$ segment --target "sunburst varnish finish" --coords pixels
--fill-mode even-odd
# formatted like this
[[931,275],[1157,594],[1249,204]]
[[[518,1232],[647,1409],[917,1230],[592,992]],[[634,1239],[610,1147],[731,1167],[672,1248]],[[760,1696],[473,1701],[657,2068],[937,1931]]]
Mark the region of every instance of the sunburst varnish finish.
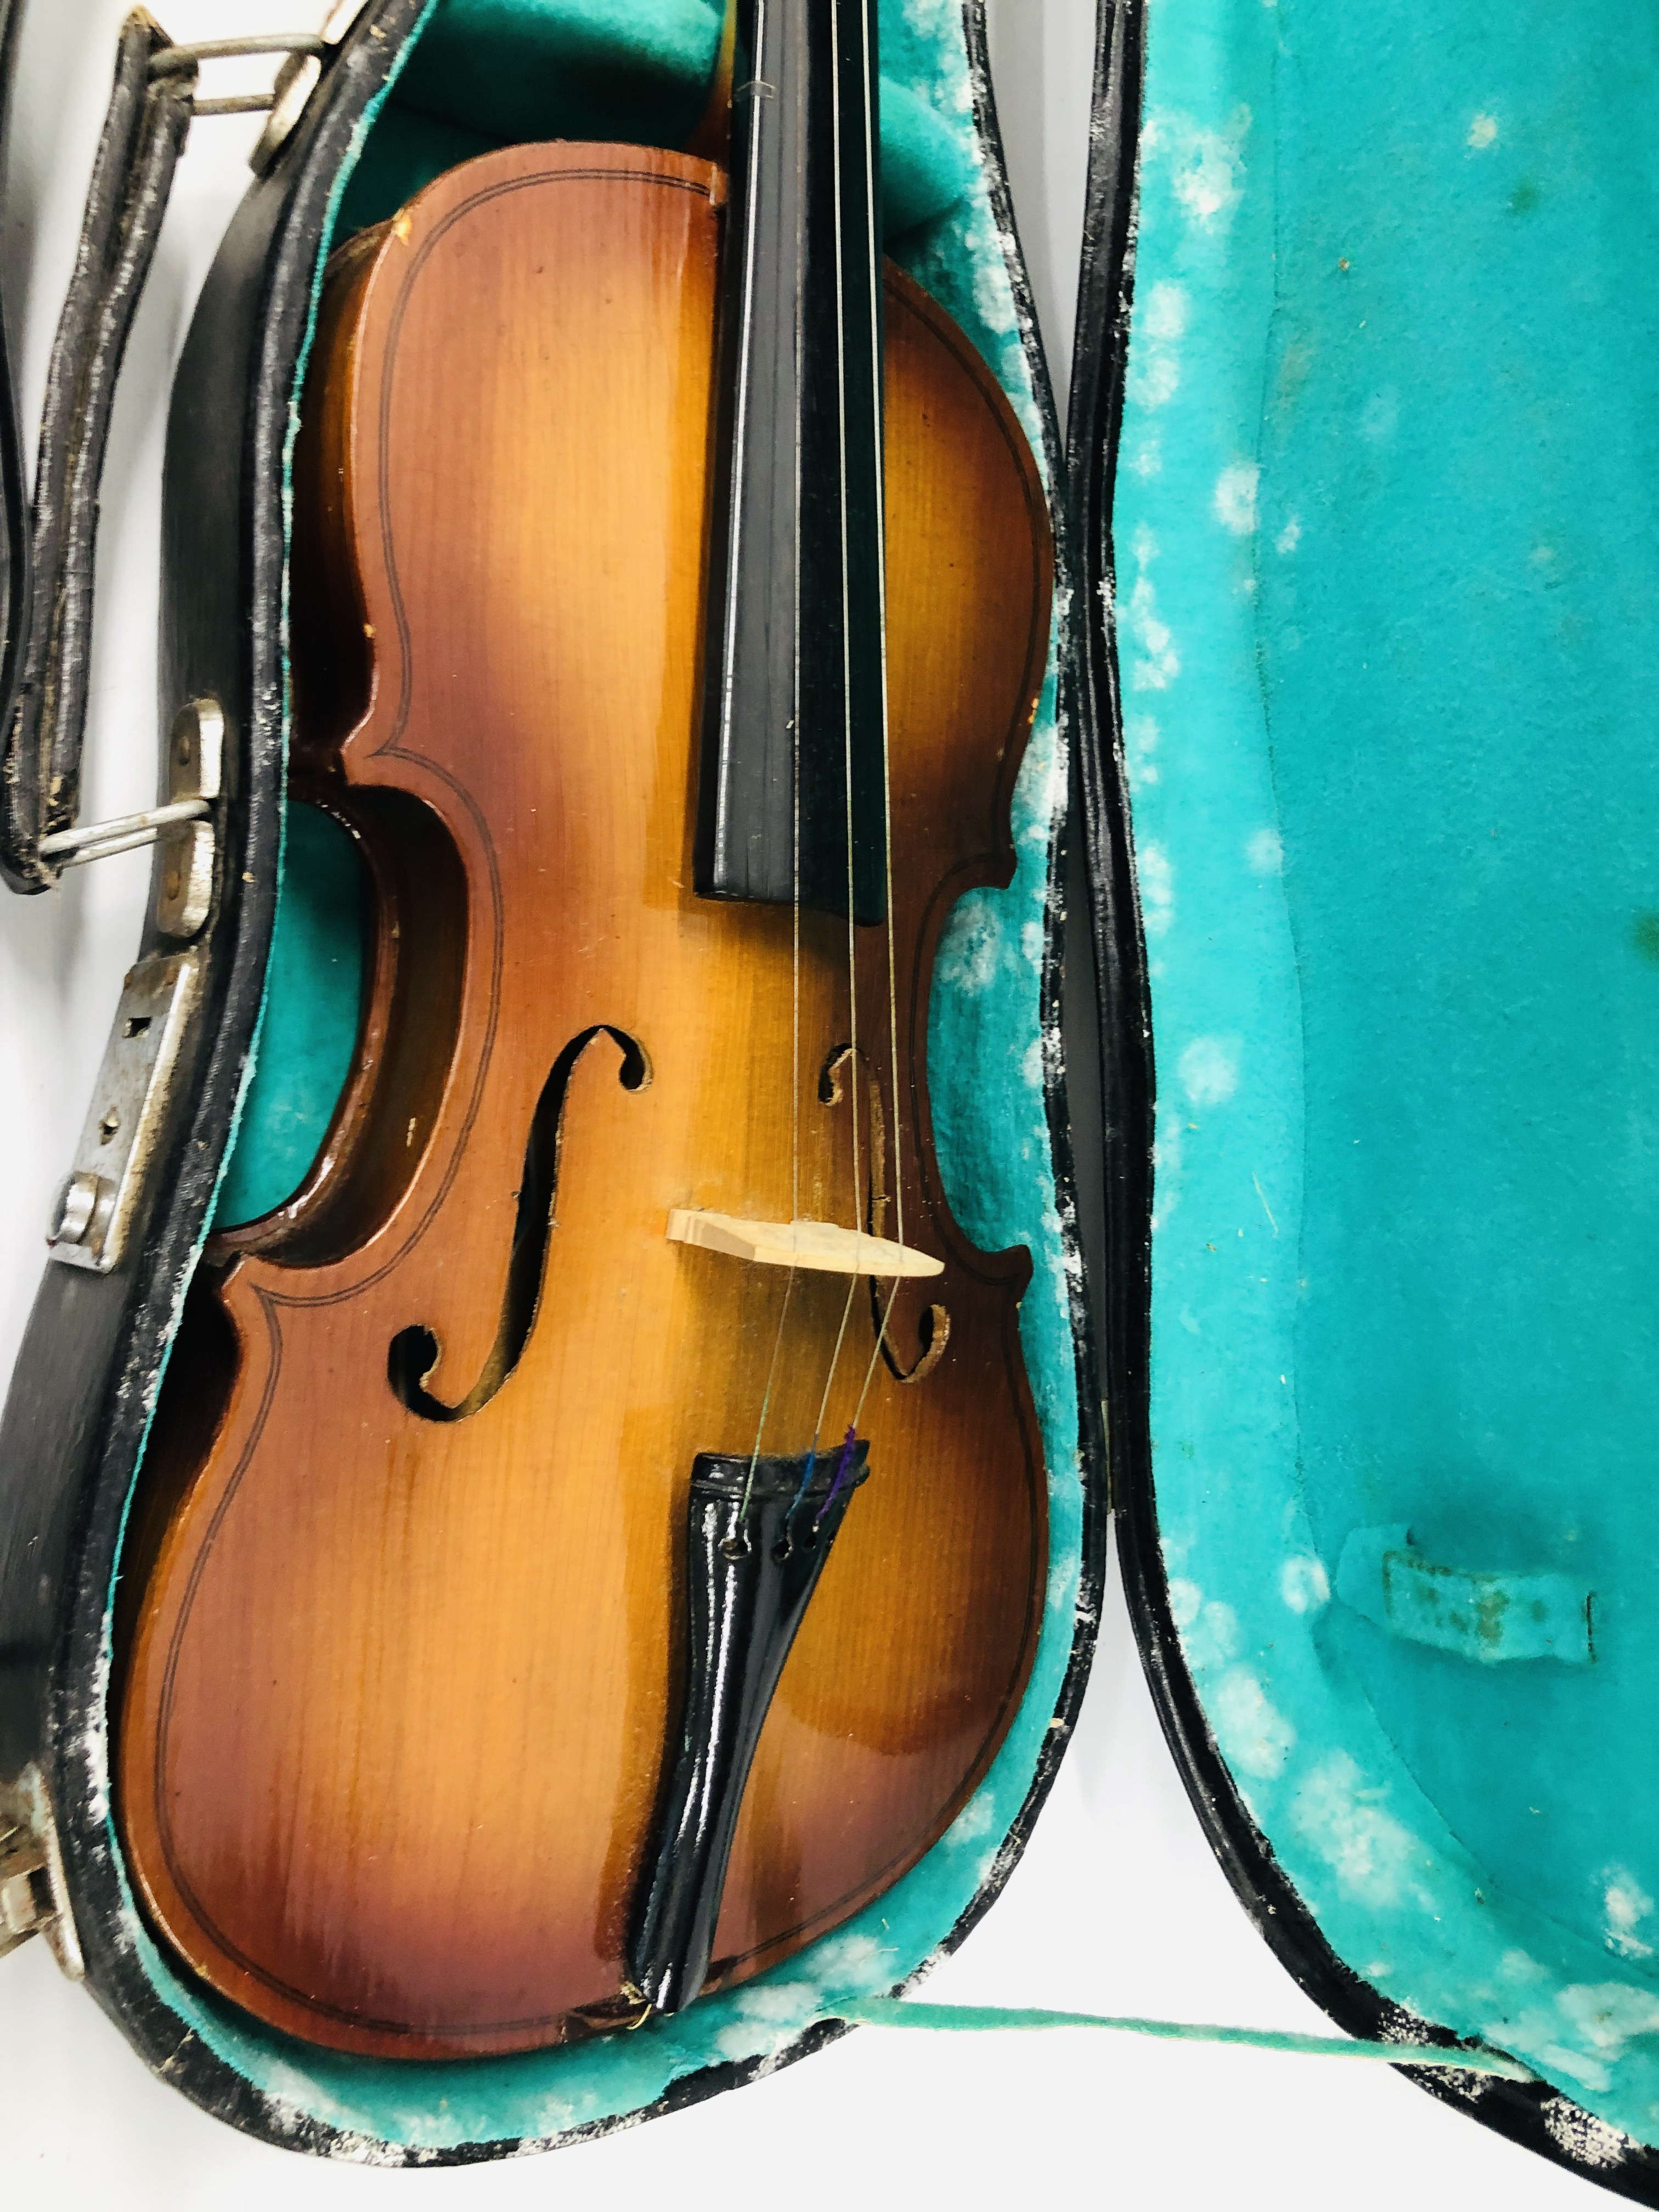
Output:
[[[894,1022],[884,932],[861,928],[852,987],[843,922],[790,909],[702,901],[691,889],[721,173],[683,156],[576,144],[513,149],[453,171],[337,262],[324,304],[296,476],[295,621],[300,773],[362,842],[379,916],[357,1066],[309,1183],[282,1212],[224,1241],[182,1336],[153,1442],[126,1573],[137,1598],[123,1657],[118,1817],[148,1914],[210,1984],[282,2029],[340,2049],[409,2057],[527,2049],[626,2014],[626,1943],[679,1687],[681,1535],[695,1455],[753,1447],[789,1274],[668,1239],[672,1209],[859,1223],[939,1259],[940,1276],[902,1284],[859,1423],[870,1467],[785,1672],[751,1773],[715,1942],[713,1984],[744,1978],[838,1923],[917,1861],[982,1778],[1018,1704],[1036,1644],[1047,1565],[1043,1464],[1017,1325],[1028,1255],[975,1250],[950,1218],[933,1158],[924,1057],[934,947],[959,895],[1010,878],[1009,798],[1047,655],[1051,571],[1045,509],[1030,453],[989,373],[935,306],[890,272],[886,355]],[[769,1451],[810,1444],[847,1299],[845,1278],[796,1277],[766,1415]],[[838,1443],[876,1352],[872,1285],[860,1279],[822,1426]]]

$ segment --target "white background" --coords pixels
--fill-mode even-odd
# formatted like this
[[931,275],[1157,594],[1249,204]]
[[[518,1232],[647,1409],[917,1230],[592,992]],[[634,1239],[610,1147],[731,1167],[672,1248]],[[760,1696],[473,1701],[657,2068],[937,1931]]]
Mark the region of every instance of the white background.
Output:
[[[1436,2103],[1385,2068],[1081,2034],[934,2036],[865,2030],[773,2079],[623,2135],[525,2162],[452,2172],[393,2173],[319,2164],[241,2139],[150,2078],[87,1994],[64,1982],[38,1942],[0,1962],[0,2203],[58,2208],[333,2207],[477,2212],[586,2202],[769,2212],[920,2205],[1100,2204],[1178,2212],[1213,2205],[1364,2212],[1409,2201],[1430,2212],[1504,2200],[1511,2212],[1608,2200]],[[1161,1741],[1115,1586],[1079,1729],[1024,1859],[985,1923],[927,1989],[938,1999],[1073,2008],[1321,2032],[1327,2025],[1256,1937],[1208,1852]],[[105,495],[84,819],[153,803],[159,477],[166,395],[196,290],[240,192],[257,123],[231,118],[196,126],[118,397]],[[49,1191],[64,1170],[137,932],[149,861],[140,853],[71,872],[57,893],[0,903],[0,1371],[9,1371],[39,1276]],[[0,278],[20,359],[25,441],[32,452],[48,348],[69,266],[125,0],[27,0]],[[994,59],[1020,222],[1058,386],[1065,390],[1080,225],[1093,30],[1093,0],[990,0]],[[322,0],[155,0],[177,40],[313,27]]]

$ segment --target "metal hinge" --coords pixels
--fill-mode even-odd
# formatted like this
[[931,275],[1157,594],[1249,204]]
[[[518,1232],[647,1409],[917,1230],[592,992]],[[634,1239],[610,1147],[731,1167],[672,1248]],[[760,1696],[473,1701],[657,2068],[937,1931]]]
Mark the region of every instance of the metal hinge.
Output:
[[196,1001],[200,965],[198,954],[182,952],[141,961],[128,975],[70,1172],[58,1189],[47,1238],[52,1259],[73,1267],[108,1273],[119,1261],[166,1116],[184,1036]]
[[[196,1000],[201,963],[195,952],[151,955],[129,972],[70,1171],[58,1188],[47,1234],[51,1257],[66,1265],[106,1273],[117,1266],[164,1123],[181,1047]],[[159,840],[161,861],[155,915],[159,932],[178,941],[194,938],[208,920],[213,900],[217,842],[211,811],[222,789],[225,722],[217,702],[204,696],[184,706],[173,722],[167,753],[169,803],[148,813],[81,827],[41,841],[49,858],[69,848],[67,865]]]
[[74,1921],[50,1799],[40,1770],[32,1763],[13,1784],[0,1784],[0,1957],[36,1934],[45,1936],[63,1972],[73,1980],[84,1978],[84,1962]]

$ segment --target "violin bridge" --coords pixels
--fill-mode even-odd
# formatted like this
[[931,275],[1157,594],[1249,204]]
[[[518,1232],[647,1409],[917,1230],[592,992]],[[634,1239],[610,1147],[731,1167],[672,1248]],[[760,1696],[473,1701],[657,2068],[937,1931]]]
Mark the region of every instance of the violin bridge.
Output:
[[669,1212],[666,1236],[670,1240],[729,1255],[757,1264],[883,1279],[932,1277],[943,1273],[943,1262],[912,1248],[829,1223],[806,1219],[787,1223],[761,1222],[698,1209],[676,1208]]

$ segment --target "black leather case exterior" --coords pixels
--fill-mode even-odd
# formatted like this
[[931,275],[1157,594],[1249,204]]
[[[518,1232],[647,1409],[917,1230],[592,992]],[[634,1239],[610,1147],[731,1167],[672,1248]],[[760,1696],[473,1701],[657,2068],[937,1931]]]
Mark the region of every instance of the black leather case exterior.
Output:
[[[227,709],[227,802],[216,904],[202,939],[205,982],[147,1201],[120,1266],[108,1276],[48,1263],[0,1427],[0,1776],[38,1761],[53,1802],[91,1990],[151,2068],[215,2116],[280,2147],[362,2158],[365,2142],[270,2100],[201,2042],[158,1993],[131,1941],[119,1869],[110,1844],[106,1650],[111,1589],[126,1508],[170,1343],[203,1238],[261,1000],[279,867],[283,739],[283,456],[332,191],[359,122],[421,18],[422,0],[375,0],[354,28],[274,169],[255,184],[235,216],[204,290],[176,378],[165,466],[160,729],[190,698],[211,694]],[[1104,1579],[1108,1521],[1100,1389],[1080,1267],[1070,1269],[1085,1498],[1082,1571],[1070,1660],[1031,1787],[1004,1850],[942,1948],[959,1945],[1006,1883],[1059,1767],[1085,1686]],[[963,6],[980,134],[1000,232],[1016,237],[988,77],[981,0]],[[713,2067],[679,2081],[647,2112],[563,2134],[564,2142],[693,2103],[776,2069],[776,2058]],[[1047,1054],[1046,1098],[1059,1212],[1075,1250],[1071,1127],[1063,1072]],[[1049,481],[1064,469],[1057,422],[1029,291],[1012,255],[1019,325],[1042,416]],[[1064,973],[1064,902],[1051,899],[1042,968],[1042,1022],[1057,1034]],[[495,2140],[417,2157],[419,2164],[459,2164],[514,2154],[518,2140]],[[801,2057],[847,2031],[832,2020],[809,2027],[782,2058]],[[1055,514],[1060,580],[1073,577],[1066,514]],[[1062,647],[1061,686],[1074,700],[1077,678]],[[416,2159],[386,2144],[376,2163]],[[139,951],[170,950],[151,930]]]
[[[27,498],[9,337],[3,307],[0,306],[0,730],[10,726],[30,589]],[[24,0],[0,0],[0,163],[3,161]]]

